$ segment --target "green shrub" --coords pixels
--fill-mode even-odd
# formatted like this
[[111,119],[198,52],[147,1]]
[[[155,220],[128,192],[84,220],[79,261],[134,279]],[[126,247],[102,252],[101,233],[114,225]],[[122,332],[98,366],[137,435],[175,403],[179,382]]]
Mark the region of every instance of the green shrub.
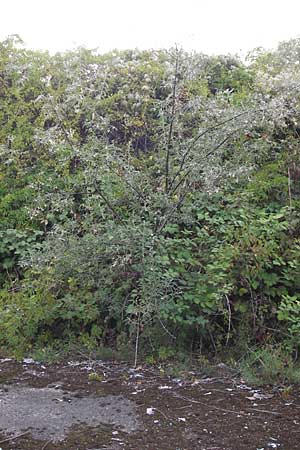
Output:
[[285,384],[292,383],[300,383],[300,366],[291,357],[289,353],[281,346],[268,345],[267,347],[259,348],[253,348],[241,363],[241,374],[245,381],[252,384],[256,384],[260,385],[265,384],[276,384],[281,383]]

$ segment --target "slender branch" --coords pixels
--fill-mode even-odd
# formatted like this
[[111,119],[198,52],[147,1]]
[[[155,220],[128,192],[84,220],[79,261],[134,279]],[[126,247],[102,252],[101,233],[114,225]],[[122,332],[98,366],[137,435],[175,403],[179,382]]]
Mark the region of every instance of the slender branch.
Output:
[[253,411],[260,412],[264,413],[278,416],[282,416],[283,414],[279,412],[275,411],[266,410],[254,408],[249,408],[248,411]]
[[180,166],[176,173],[175,174],[170,184],[171,188],[175,181],[182,171],[185,164],[187,158],[192,150],[194,146],[203,136],[212,131],[223,125],[232,121],[248,113],[248,111],[244,111],[230,118],[218,123],[217,124],[207,128],[203,131],[197,136],[195,137],[187,148],[181,160]]
[[27,432],[24,432],[18,435],[12,436],[11,437],[4,440],[0,441],[0,444],[11,441],[12,440],[18,439],[19,438],[25,435],[29,434],[29,431],[25,431]]
[[[224,143],[228,141],[228,139],[238,131],[240,130],[240,128],[235,130],[228,135],[226,137],[204,156],[205,160],[207,158],[217,151]],[[178,188],[182,183],[188,176],[191,173],[192,169],[189,169],[182,177],[171,191],[170,193],[172,194],[176,192]],[[172,181],[172,185],[175,180],[176,178],[176,176],[175,176]]]
[[177,47],[176,48],[176,52],[175,71],[172,89],[172,98],[171,117],[168,135],[166,152],[165,175],[165,192],[167,193],[169,189],[169,181],[170,159],[170,153],[172,145],[173,129],[175,118],[176,95],[176,91],[178,80],[179,53]]
[[[186,188],[186,192],[181,194],[181,195],[178,201],[172,208],[168,214],[166,214],[165,218],[157,228],[156,231],[156,235],[159,235],[168,222],[175,212],[177,210],[178,210],[183,203],[186,197],[186,196],[189,192],[188,188],[187,190]],[[189,188],[190,184],[186,187]]]
[[230,133],[218,144],[211,150],[205,155],[205,159],[206,158],[210,156],[214,153],[220,148],[222,147],[222,145],[228,141],[230,137],[232,137],[236,132],[240,131],[241,128],[239,128],[234,130]]
[[162,321],[160,317],[158,317],[158,319],[161,325],[165,331],[172,339],[176,340],[176,336],[175,336],[170,332]]
[[113,173],[119,177],[120,178],[137,194],[140,199],[146,200],[146,198],[142,192],[140,191],[133,185],[124,177],[117,172],[119,171],[117,171],[113,168],[111,163],[108,163],[109,168],[113,171]]
[[247,414],[239,410],[235,411],[233,410],[229,410],[224,408],[218,407],[210,403],[210,404],[197,400],[191,399],[193,398],[186,397],[176,393],[177,394],[172,394],[176,397],[191,403],[200,404],[207,407],[212,408],[216,410],[228,413],[230,413],[238,415],[245,415]]
[[175,186],[170,193],[170,194],[174,194],[182,183],[185,181],[188,176],[192,171],[192,169],[189,169],[182,177]]
[[229,341],[231,328],[231,317],[232,315],[230,302],[227,294],[225,294],[226,302],[227,302],[228,316],[228,328],[227,333],[226,342],[225,346],[227,346]]
[[136,326],[136,334],[135,351],[134,368],[138,367],[137,366],[138,356],[139,343],[140,329],[140,312],[139,310]]
[[[189,402],[192,403],[200,404],[204,406],[209,406],[209,408],[212,408],[216,410],[234,414],[239,415],[247,415],[247,413],[243,411],[238,410],[236,411],[218,407],[212,404],[210,404],[189,398],[176,393],[177,394],[173,393],[174,396],[181,399]],[[255,411],[278,416],[282,416],[282,413],[276,411],[272,411],[253,408],[249,409],[246,410],[249,411]]]
[[50,101],[52,108],[53,111],[56,116],[58,123],[59,126],[63,132],[63,133],[68,144],[69,144],[73,151],[75,150],[75,143],[73,143],[63,123],[63,121],[60,115],[55,107],[55,105],[53,101],[53,99],[51,96]]
[[123,221],[118,213],[103,193],[101,189],[97,186],[95,184],[95,189],[96,191],[103,200],[108,207],[114,215],[120,222],[121,223],[123,223]]
[[41,450],[45,450],[49,443],[50,445],[51,441],[52,440],[48,440],[43,446],[41,449]]
[[163,416],[164,416],[165,419],[169,421],[170,420],[163,411],[162,411],[157,408],[153,408],[154,410],[158,412]]
[[288,188],[289,200],[290,208],[292,208],[292,197],[291,182],[291,178],[290,167],[288,167]]

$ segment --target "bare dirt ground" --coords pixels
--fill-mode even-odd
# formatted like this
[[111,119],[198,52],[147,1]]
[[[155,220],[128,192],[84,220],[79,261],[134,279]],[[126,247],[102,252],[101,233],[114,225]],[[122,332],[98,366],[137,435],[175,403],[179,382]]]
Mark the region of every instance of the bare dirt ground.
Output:
[[0,359],[0,450],[118,450],[268,450],[272,449],[287,450],[300,450],[300,396],[296,389],[289,391],[283,388],[252,388],[222,369],[216,376],[210,378],[198,372],[188,372],[177,378],[169,377],[152,367],[144,366],[134,369],[120,363],[104,363],[100,361],[73,361],[48,365],[25,359],[22,363],[11,360]]

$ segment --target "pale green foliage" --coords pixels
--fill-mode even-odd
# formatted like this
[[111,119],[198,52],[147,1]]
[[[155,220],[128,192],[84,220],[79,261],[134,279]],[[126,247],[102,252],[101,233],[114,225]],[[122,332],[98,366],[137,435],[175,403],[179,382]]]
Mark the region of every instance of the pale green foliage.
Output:
[[[78,339],[85,343],[104,344],[117,341],[117,336],[128,336],[133,341],[151,335],[152,328],[160,328],[162,337],[186,346],[188,340],[196,348],[205,344],[216,351],[243,335],[248,341],[267,340],[267,329],[278,327],[278,317],[289,326],[296,316],[294,297],[299,287],[299,159],[297,143],[300,103],[296,88],[299,80],[297,64],[277,67],[276,58],[282,58],[282,47],[276,55],[259,55],[251,67],[245,67],[237,58],[190,55],[180,50],[141,52],[115,52],[101,56],[84,49],[52,57],[46,54],[30,53],[2,44],[1,63],[5,69],[6,83],[0,87],[6,100],[0,118],[3,124],[7,113],[10,119],[0,133],[1,161],[5,170],[0,180],[1,210],[5,210],[7,202],[18,202],[28,215],[24,227],[10,215],[0,228],[4,238],[12,230],[13,241],[1,250],[5,258],[8,250],[13,265],[5,279],[13,282],[1,292],[4,306],[0,311],[5,326],[0,334],[0,343],[11,347],[32,345],[37,341],[46,345],[57,339]],[[23,112],[14,126],[17,107]],[[44,236],[41,245],[36,245],[41,232]],[[32,233],[27,230],[36,228],[42,231]],[[25,321],[26,326],[23,332],[20,324]]]

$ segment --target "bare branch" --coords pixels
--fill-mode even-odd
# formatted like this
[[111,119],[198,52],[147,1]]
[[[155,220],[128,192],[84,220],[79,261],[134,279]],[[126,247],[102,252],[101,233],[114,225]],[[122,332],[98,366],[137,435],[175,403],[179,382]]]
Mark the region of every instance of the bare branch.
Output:
[[[211,150],[206,154],[205,154],[203,158],[207,158],[217,151],[224,143],[228,141],[230,137],[234,135],[236,132],[240,130],[240,128],[235,130],[229,134]],[[170,193],[173,194],[177,191],[178,188],[188,176],[191,173],[192,169],[189,169],[181,178],[178,182],[173,188]],[[176,178],[176,176],[173,178],[172,185],[175,180]]]
[[111,204],[102,191],[95,183],[95,189],[96,191],[103,200],[108,207],[116,218],[118,219],[120,223],[123,223],[123,221],[119,214],[118,213],[115,209]]
[[170,153],[172,145],[173,129],[175,118],[176,95],[176,91],[178,80],[179,55],[179,53],[177,47],[176,48],[176,52],[175,71],[172,89],[172,98],[171,117],[168,135],[166,150],[166,154],[165,175],[165,192],[167,193],[169,189],[169,181],[170,159]]
[[177,178],[181,173],[184,167],[187,158],[194,147],[194,146],[203,136],[212,131],[223,125],[232,121],[240,117],[249,113],[249,111],[244,111],[230,118],[218,123],[217,124],[207,128],[203,131],[197,136],[195,137],[187,148],[181,160],[180,166],[176,173],[175,174],[170,184],[171,188]]

